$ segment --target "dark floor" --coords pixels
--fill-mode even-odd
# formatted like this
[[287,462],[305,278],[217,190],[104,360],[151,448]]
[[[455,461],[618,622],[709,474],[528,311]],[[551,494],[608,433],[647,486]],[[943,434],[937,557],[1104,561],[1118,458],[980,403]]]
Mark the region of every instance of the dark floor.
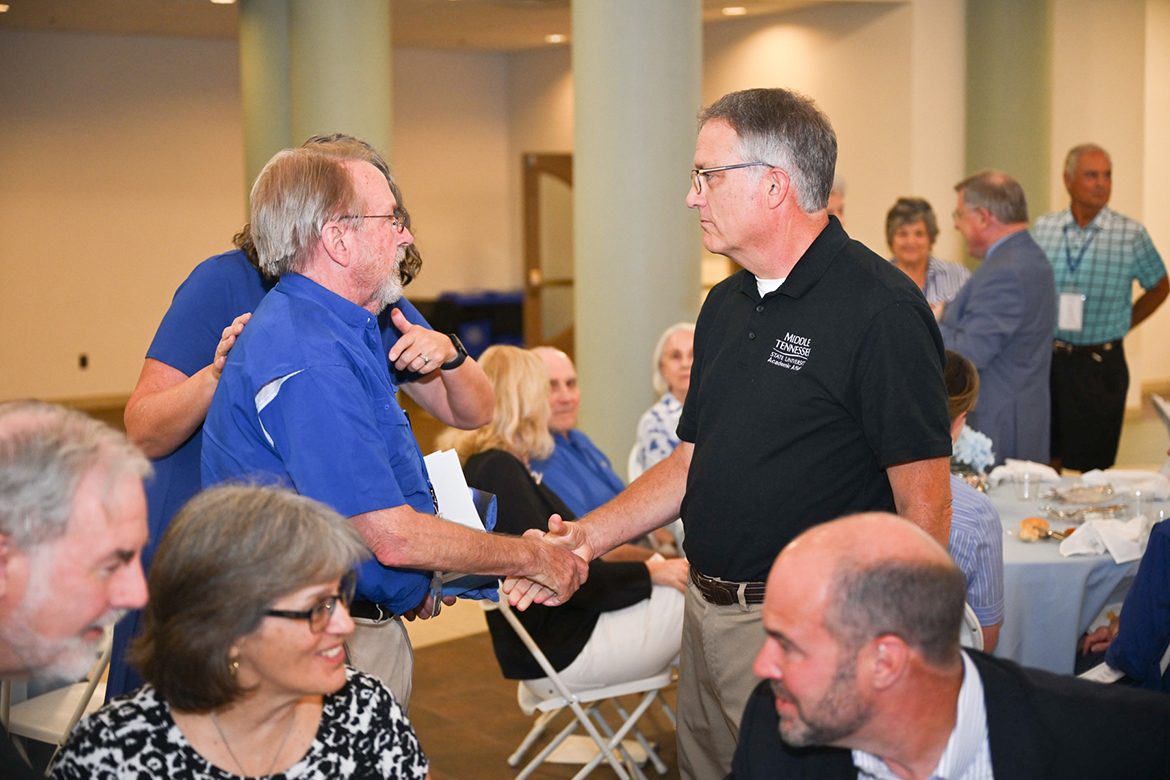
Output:
[[[516,696],[517,682],[504,680],[496,662],[488,633],[482,633],[420,649],[415,652],[414,680],[409,717],[430,760],[432,780],[512,780],[520,769],[508,766],[506,760],[530,729],[533,719],[520,711]],[[674,732],[664,714],[656,705],[639,722],[648,740],[658,744],[658,753],[669,768],[665,778],[678,778]],[[544,764],[531,776],[536,780],[543,778],[572,778],[580,766]],[[604,779],[616,776],[612,769],[604,764],[589,776]],[[561,714],[551,727],[554,734],[568,722],[569,715]],[[673,685],[664,693],[672,708],[676,702]],[[642,768],[650,779],[658,776],[649,762]],[[627,708],[637,705],[637,697],[622,699]],[[542,740],[529,752],[528,760],[546,743]],[[615,727],[620,720],[606,715]]]

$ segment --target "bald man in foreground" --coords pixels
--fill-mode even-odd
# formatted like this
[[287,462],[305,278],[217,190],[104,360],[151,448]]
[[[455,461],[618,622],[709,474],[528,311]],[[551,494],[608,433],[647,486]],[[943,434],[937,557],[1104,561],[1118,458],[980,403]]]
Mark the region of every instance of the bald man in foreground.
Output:
[[753,693],[744,715],[731,778],[881,778],[969,780],[976,778],[1129,779],[1170,777],[1170,698],[1132,689],[1098,684],[1029,669],[958,646],[965,587],[964,578],[942,547],[917,527],[891,514],[866,514],[829,522],[805,532],[782,550],[769,575],[762,617],[767,638],[753,668],[764,680]]

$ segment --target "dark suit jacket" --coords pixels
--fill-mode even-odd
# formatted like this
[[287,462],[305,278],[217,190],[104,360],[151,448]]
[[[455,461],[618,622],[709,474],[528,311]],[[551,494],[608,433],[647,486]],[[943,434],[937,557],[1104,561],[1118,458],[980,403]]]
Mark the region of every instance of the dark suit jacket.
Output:
[[[1105,685],[1031,669],[981,653],[968,651],[978,669],[984,688],[991,759],[996,780],[1146,780],[1170,779],[1170,697],[1121,686]],[[765,681],[753,693],[745,710],[730,780],[774,778],[819,780],[856,779],[857,773],[849,750],[838,748],[791,749],[780,740],[773,694]]]
[[945,310],[939,325],[946,347],[964,355],[976,365],[980,378],[980,396],[970,419],[971,427],[991,437],[998,464],[1009,456],[1048,464],[1050,427],[1049,373],[1056,316],[1056,294],[1052,265],[1026,229],[1008,236],[985,260]]

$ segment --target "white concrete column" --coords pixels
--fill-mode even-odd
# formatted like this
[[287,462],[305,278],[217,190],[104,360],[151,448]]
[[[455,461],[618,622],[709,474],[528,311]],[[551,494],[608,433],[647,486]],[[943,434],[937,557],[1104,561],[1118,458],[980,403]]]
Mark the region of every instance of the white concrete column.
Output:
[[288,31],[288,0],[240,0],[240,77],[244,127],[246,200],[254,181],[265,164],[277,151],[292,145]]
[[[934,253],[941,258],[958,259],[966,253],[961,237],[951,226],[949,216],[956,202],[953,186],[965,176],[965,134],[966,128],[965,95],[966,49],[965,44],[966,0],[917,0],[913,6],[911,57],[910,193],[926,198],[933,205],[939,222],[940,232]],[[883,241],[879,251],[886,251]]]
[[293,143],[299,144],[312,134],[340,132],[349,133],[369,142],[389,159],[392,139],[392,100],[390,0],[289,0],[289,39],[291,90],[291,123]]
[[656,340],[667,325],[697,316],[700,294],[698,220],[685,206],[696,133],[695,116],[701,105],[701,0],[591,0],[572,4],[572,59],[575,95],[574,172],[575,352],[584,395],[580,425],[623,473],[639,415],[655,400],[650,384],[650,361]]

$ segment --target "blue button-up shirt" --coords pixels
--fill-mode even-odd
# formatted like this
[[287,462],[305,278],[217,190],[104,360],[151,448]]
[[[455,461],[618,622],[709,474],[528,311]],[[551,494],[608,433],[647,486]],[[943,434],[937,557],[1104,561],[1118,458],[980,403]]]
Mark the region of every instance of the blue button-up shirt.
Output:
[[610,500],[623,490],[626,485],[614,471],[608,459],[585,434],[573,428],[566,437],[554,433],[555,449],[553,455],[543,460],[533,460],[530,465],[533,471],[542,474],[542,481],[551,488],[578,517],[582,516]]
[[[422,457],[406,415],[396,401],[397,383],[409,377],[391,375],[377,316],[306,278],[290,273],[265,297],[229,355],[206,420],[201,464],[203,486],[235,479],[284,485],[326,504],[347,517],[406,504],[419,512],[433,513],[433,500]],[[358,594],[401,614],[421,603],[430,582],[430,573],[388,568],[371,559],[359,569]],[[426,326],[425,320],[403,300],[398,305],[412,322]]]

